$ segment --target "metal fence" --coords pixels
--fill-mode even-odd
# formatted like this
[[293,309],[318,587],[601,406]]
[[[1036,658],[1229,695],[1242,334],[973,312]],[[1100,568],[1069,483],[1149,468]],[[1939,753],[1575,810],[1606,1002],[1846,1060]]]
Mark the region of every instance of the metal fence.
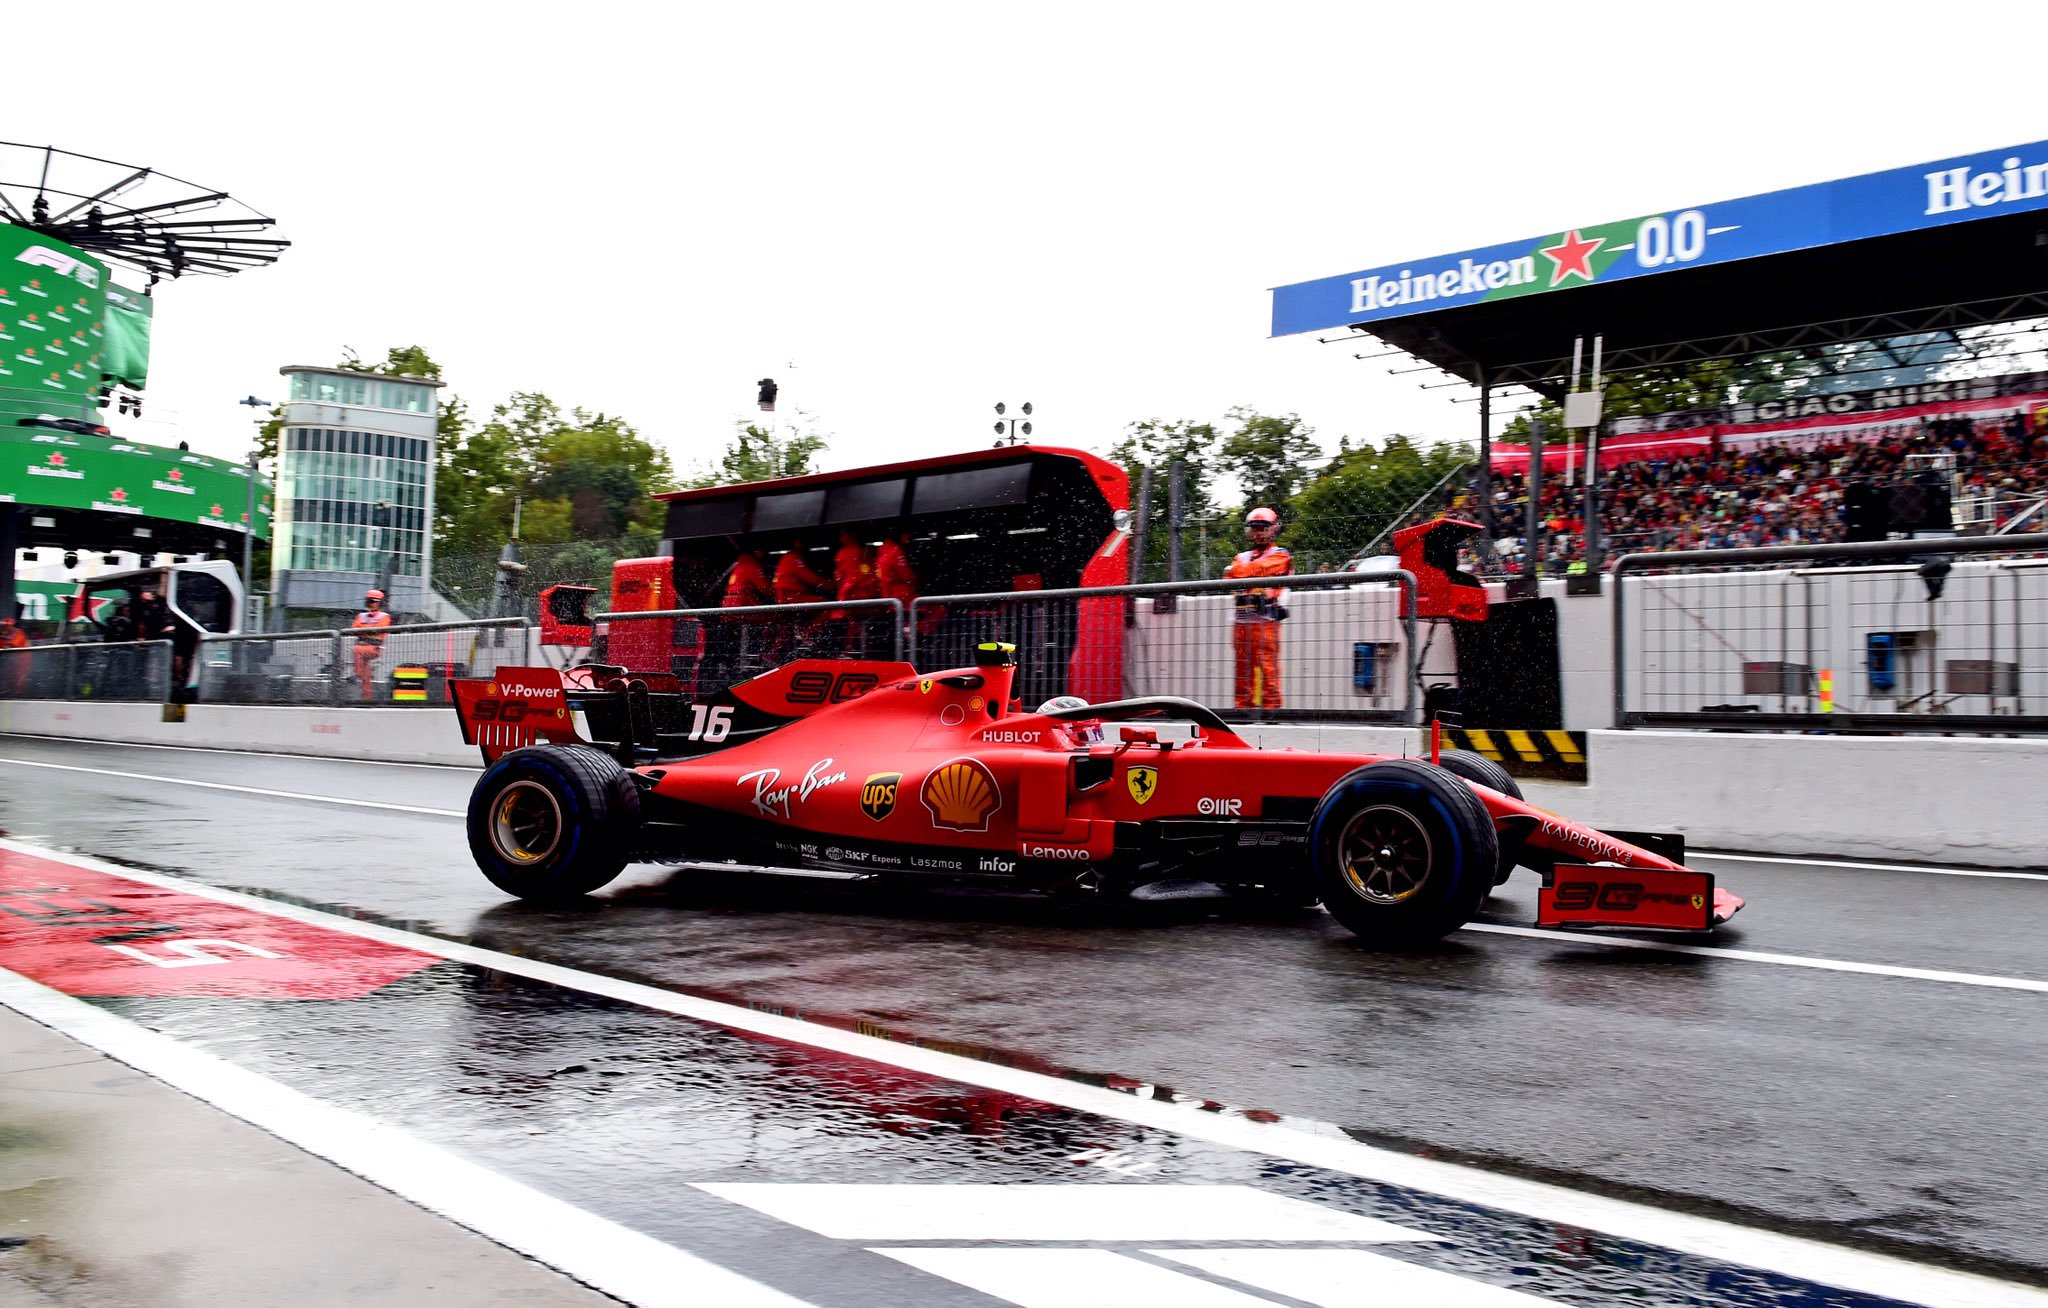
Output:
[[1617,727],[1702,727],[1849,732],[2048,733],[2048,556],[2048,533],[1627,555],[1615,563],[1613,625]]
[[905,605],[894,599],[805,603],[801,604],[598,613],[592,616],[601,634],[592,651],[593,661],[622,665],[638,671],[664,671],[677,676],[687,694],[707,695],[801,658],[905,660],[909,650]]
[[[1064,693],[1096,701],[1169,694],[1194,699],[1235,720],[1419,720],[1412,575],[1404,571],[1140,584],[1118,587],[926,597],[912,603],[913,659],[921,669],[969,664],[975,644],[992,639],[1015,643],[1019,650],[1018,697],[1031,705]],[[1285,591],[1279,612],[1259,606],[1257,593],[1279,588]]]
[[170,641],[104,642],[35,645],[0,651],[0,699],[45,699],[162,702],[170,697],[173,669],[173,649]]
[[448,678],[488,676],[499,667],[534,662],[530,625],[523,617],[463,623],[398,625],[366,631],[328,630],[277,635],[214,636],[205,638],[200,651],[199,701],[279,705],[446,705]]

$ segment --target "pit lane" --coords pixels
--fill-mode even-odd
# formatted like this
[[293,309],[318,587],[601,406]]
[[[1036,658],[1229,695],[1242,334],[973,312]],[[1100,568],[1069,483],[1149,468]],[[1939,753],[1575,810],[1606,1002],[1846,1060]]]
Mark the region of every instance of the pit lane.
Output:
[[[647,985],[813,1015],[899,1038],[1174,1088],[1212,1101],[1338,1124],[1361,1138],[1765,1226],[2043,1280],[2048,1252],[2026,1197],[2048,1154],[2030,1121],[2042,994],[1988,983],[2048,981],[2038,950],[2042,881],[1718,859],[1709,865],[1753,904],[1719,943],[1746,952],[1961,974],[1947,982],[1466,931],[1425,955],[1374,955],[1322,919],[1161,907],[1073,924],[1037,902],[951,897],[882,902],[858,888],[641,869],[590,910],[552,912],[504,902],[472,869],[457,819],[473,775],[460,771],[8,739],[0,747],[1,825],[10,835]],[[119,1000],[149,1025],[263,1061],[324,1095],[376,1102],[355,1068],[390,1068],[393,1049],[440,1090],[405,1104],[411,1128],[476,1153],[515,1138],[549,1184],[616,1202],[614,1179],[645,1167],[646,1222],[676,1198],[675,1161],[702,1149],[707,1122],[658,1108],[673,1095],[674,1031],[557,990],[516,988],[517,1003],[473,980],[398,983],[386,1001],[337,1009],[332,1024],[243,1004]],[[780,1127],[774,1095],[758,1095],[747,1161],[786,1182],[916,1180],[907,1159],[867,1147],[826,1165],[758,1143],[806,1128],[794,1105]],[[1513,882],[1488,919],[1527,923],[1530,887]],[[747,1224],[727,1216],[704,1229],[741,1228],[725,1259],[746,1263]],[[424,1030],[399,1002],[421,987],[435,1017]],[[997,1149],[977,1164],[999,1179],[1018,1163]],[[1209,1161],[1165,1176],[1219,1176],[1231,1170]],[[936,1118],[974,1114],[951,1099]],[[344,796],[348,807],[291,795]]]

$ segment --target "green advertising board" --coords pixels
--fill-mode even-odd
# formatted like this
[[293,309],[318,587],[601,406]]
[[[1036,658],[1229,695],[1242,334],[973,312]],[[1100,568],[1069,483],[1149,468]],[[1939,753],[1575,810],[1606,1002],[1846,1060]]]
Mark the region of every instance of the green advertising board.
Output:
[[[78,436],[50,429],[0,425],[0,504],[86,510],[203,525],[237,533],[244,530],[249,470],[242,464],[183,451],[94,436]],[[257,540],[270,537],[272,489],[269,480],[257,477],[255,527]]]
[[77,248],[22,227],[0,223],[0,422],[11,428],[17,419],[47,413],[60,417],[91,417],[96,411],[105,355],[104,306],[109,277],[106,265]]

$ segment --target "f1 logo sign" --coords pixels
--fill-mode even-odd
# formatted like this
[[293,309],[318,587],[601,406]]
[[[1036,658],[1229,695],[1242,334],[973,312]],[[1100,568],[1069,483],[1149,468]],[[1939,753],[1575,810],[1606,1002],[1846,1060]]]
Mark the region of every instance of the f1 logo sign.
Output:
[[90,264],[63,254],[46,246],[36,245],[28,248],[17,256],[17,261],[36,266],[48,267],[60,275],[73,276],[83,285],[89,288],[99,287],[99,271]]

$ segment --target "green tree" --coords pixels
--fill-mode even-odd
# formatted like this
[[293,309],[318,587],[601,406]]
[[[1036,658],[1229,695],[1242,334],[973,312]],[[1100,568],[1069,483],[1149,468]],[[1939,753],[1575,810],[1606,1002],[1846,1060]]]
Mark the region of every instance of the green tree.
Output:
[[800,409],[786,428],[771,431],[749,423],[738,431],[716,464],[690,478],[686,484],[692,487],[725,485],[805,475],[816,471],[815,460],[829,445],[829,435],[816,430],[815,419]]
[[667,456],[623,419],[577,409],[565,413],[545,394],[521,391],[495,409],[490,420],[441,447],[436,482],[436,550],[445,554],[494,554],[512,534],[514,506],[520,506],[520,539],[537,544],[627,537],[658,538],[662,512],[652,496],[675,485]]
[[1401,514],[1450,475],[1473,461],[1473,451],[1465,444],[1420,445],[1406,435],[1388,435],[1379,449],[1366,442],[1341,441],[1338,455],[1286,503],[1281,541],[1297,554],[1297,571],[1317,571],[1335,568],[1397,524]]
[[1320,459],[1321,450],[1312,438],[1313,432],[1297,415],[1272,416],[1260,414],[1246,407],[1233,408],[1227,415],[1238,427],[1220,446],[1219,466],[1236,481],[1241,494],[1241,507],[1247,510],[1260,505],[1278,507],[1289,501],[1309,469]]
[[[1183,520],[1193,522],[1213,518],[1217,511],[1213,484],[1217,470],[1216,459],[1219,437],[1214,423],[1186,420],[1168,421],[1153,419],[1130,423],[1122,439],[1112,446],[1106,457],[1122,466],[1131,480],[1134,511],[1145,468],[1153,469],[1151,496],[1145,524],[1144,558],[1134,560],[1133,581],[1165,579],[1168,572],[1170,525],[1170,467],[1176,459],[1183,464]],[[1184,565],[1184,575],[1203,575],[1198,567]]]

